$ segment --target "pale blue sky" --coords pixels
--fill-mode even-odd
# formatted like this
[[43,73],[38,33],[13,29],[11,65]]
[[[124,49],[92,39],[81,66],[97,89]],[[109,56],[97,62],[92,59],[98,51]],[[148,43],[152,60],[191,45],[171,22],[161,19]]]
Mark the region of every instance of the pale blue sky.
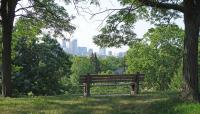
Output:
[[[76,31],[73,33],[72,38],[76,38],[78,41],[78,45],[81,46],[85,46],[89,48],[93,48],[96,51],[98,51],[98,46],[97,46],[93,43],[92,38],[95,35],[97,35],[100,28],[99,25],[101,25],[103,19],[107,16],[108,12],[103,13],[96,16],[91,19],[91,15],[90,15],[79,10],[79,14],[78,15],[77,11],[72,3],[71,5],[66,7],[67,8],[69,13],[76,16],[76,17],[72,22],[76,27]],[[89,7],[91,11],[90,12],[90,13],[94,13],[105,10],[107,8],[119,8],[121,7],[117,0],[101,0],[100,6],[91,6]],[[138,21],[136,24],[134,32],[139,36],[137,37],[142,37],[145,32],[151,27],[149,23],[144,21]],[[109,48],[106,50],[112,50],[114,54],[115,53],[128,50],[128,48],[129,47],[125,46],[121,48]],[[82,3],[81,6],[85,6],[86,7],[90,5],[88,4],[86,4]],[[105,24],[104,22],[103,24]]]
[[[71,35],[70,38],[74,38],[78,40],[78,44],[79,46],[83,46],[94,49],[94,51],[98,51],[99,47],[94,44],[92,40],[93,36],[98,34],[101,27],[98,26],[100,25],[104,25],[105,23],[101,24],[103,19],[107,16],[109,12],[102,13],[95,16],[91,19],[91,15],[87,13],[83,12],[79,9],[78,12],[73,3],[70,3],[72,4],[66,6],[66,5],[62,3],[62,0],[57,0],[58,3],[66,8],[68,13],[71,15],[75,15],[76,17],[73,21],[72,19],[72,24],[76,27],[76,31]],[[122,7],[117,0],[99,0],[100,2],[100,6],[90,5],[90,4],[86,2],[82,2],[77,6],[80,6],[86,8],[86,7],[90,10],[85,10],[91,13],[96,13],[102,11],[106,9],[115,8],[120,8]],[[134,32],[136,33],[138,38],[142,37],[144,33],[145,33],[149,30],[148,29],[152,27],[149,22],[141,21],[136,22]],[[119,52],[128,50],[128,48],[129,47],[125,46],[124,47],[116,49],[117,48],[110,48],[106,50],[112,50],[114,54]],[[179,26],[183,28],[183,23],[182,19],[178,19],[180,20],[176,20],[176,22]],[[22,3],[22,5],[27,6],[27,0],[24,0],[20,3]],[[24,12],[20,12],[18,13],[22,13]],[[68,36],[69,38],[69,35],[67,35]]]

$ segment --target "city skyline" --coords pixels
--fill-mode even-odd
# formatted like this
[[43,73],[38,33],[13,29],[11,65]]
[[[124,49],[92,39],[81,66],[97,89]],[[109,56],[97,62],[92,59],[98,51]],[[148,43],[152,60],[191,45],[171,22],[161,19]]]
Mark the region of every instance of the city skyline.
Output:
[[[71,22],[76,28],[77,29],[73,33],[69,35],[68,33],[67,38],[72,39],[76,38],[77,39],[80,46],[84,47],[93,48],[94,51],[98,52],[99,48],[94,42],[93,44],[93,38],[94,36],[99,34],[100,33],[100,29],[106,24],[106,20],[104,20],[108,13],[108,12],[96,15],[95,15],[92,19],[90,14],[83,12],[81,12],[81,8],[79,13],[77,8],[76,10],[74,4],[70,4],[70,5],[65,8],[69,11],[70,16],[71,15],[74,15],[75,17]],[[88,7],[92,12],[90,13],[96,13],[109,8],[120,8],[122,7],[118,1],[106,0],[101,0],[100,3],[101,5],[99,6],[95,6],[86,4],[83,2],[81,2],[78,4],[84,7]],[[137,34],[138,38],[142,38],[143,34],[146,33],[149,28],[151,28],[151,24],[150,23],[143,20],[136,23],[135,22],[134,32]],[[106,48],[108,52],[109,51],[113,51],[114,56],[115,55],[120,52],[122,51],[126,51],[130,48],[127,46],[122,46],[121,48],[109,47],[111,48]]]
[[97,53],[97,55],[103,57],[110,56],[123,57],[126,52],[124,50],[123,52],[121,51],[114,54],[113,55],[113,51],[109,50],[106,49],[108,48],[99,48],[98,51],[94,51],[92,47],[90,47],[82,46],[78,45],[78,40],[76,39],[68,40],[65,38],[63,38],[60,43],[58,39],[58,43],[59,42],[61,47],[65,52],[73,55],[84,56],[89,56],[93,53]]

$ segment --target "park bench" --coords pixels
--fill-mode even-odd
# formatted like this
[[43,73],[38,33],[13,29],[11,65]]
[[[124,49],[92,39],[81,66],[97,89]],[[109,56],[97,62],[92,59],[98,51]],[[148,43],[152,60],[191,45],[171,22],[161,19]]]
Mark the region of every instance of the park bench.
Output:
[[131,74],[115,75],[97,75],[93,74],[81,75],[80,80],[81,85],[82,83],[83,91],[83,95],[86,96],[90,96],[90,89],[91,85],[94,86],[113,86],[124,85],[128,85],[126,84],[130,85],[131,89],[130,95],[134,95],[139,93],[139,89],[140,81],[143,81],[144,79],[144,74],[142,74],[138,72],[135,74]]

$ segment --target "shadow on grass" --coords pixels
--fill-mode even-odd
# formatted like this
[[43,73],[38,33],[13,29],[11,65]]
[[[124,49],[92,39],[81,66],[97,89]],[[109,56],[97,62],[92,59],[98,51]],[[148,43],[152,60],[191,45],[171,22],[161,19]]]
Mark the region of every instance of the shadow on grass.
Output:
[[155,101],[151,103],[148,110],[148,114],[180,114],[178,113],[183,114],[179,112],[176,110],[176,108],[177,106],[182,104],[184,102],[182,101],[177,98],[170,98],[168,99],[159,101]]
[[86,98],[85,97],[77,96],[68,96],[70,95],[64,96],[54,96],[42,97],[30,98],[14,99],[9,102],[5,100],[2,100],[0,107],[1,112],[8,114],[14,112],[20,114],[36,114],[40,113],[44,114],[176,114],[180,113],[181,114],[181,111],[175,110],[177,106],[183,103],[183,102],[176,97],[176,93],[172,92],[153,92],[149,93],[143,93],[136,96],[94,96]]

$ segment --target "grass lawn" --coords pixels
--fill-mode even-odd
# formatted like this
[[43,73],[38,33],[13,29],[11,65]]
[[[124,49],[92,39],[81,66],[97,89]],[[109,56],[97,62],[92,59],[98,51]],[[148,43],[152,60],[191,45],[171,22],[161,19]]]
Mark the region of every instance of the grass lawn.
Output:
[[135,96],[95,96],[86,98],[79,96],[71,96],[67,95],[59,96],[37,97],[28,98],[22,97],[24,98],[0,98],[0,113],[3,114],[59,114],[200,114],[200,104],[197,104],[189,102],[183,102],[177,98],[175,93],[171,92],[154,92],[149,93],[143,93],[139,95]]

